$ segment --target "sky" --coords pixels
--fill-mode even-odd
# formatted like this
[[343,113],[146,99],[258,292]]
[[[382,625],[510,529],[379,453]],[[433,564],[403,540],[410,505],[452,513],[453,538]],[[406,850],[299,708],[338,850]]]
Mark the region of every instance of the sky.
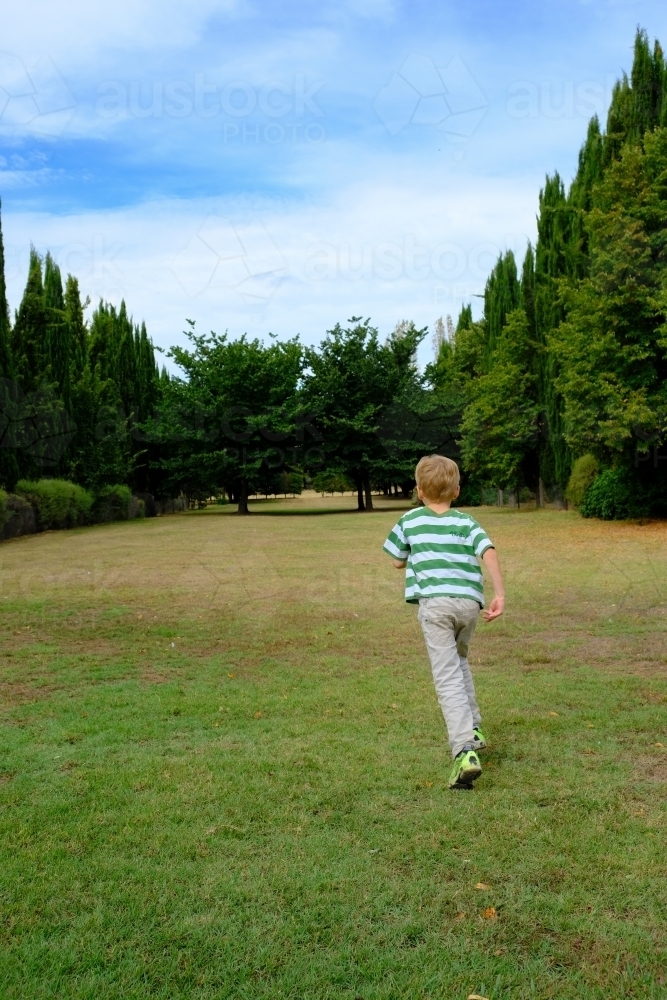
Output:
[[[285,0],[117,0],[112,4],[92,4],[87,0],[28,0],[5,7],[0,45],[0,191],[10,307],[17,309],[25,282],[30,245],[52,253],[62,270],[77,275],[91,312],[99,300],[122,301],[162,349],[185,342],[186,319],[195,321],[197,330],[265,338],[271,333],[316,345],[336,323],[368,316],[384,337],[403,319],[432,330],[438,317],[454,316],[468,301],[479,316],[485,280],[499,253],[511,248],[519,260],[535,237],[538,196],[546,174],[558,171],[569,183],[591,114],[604,118],[614,80],[630,66],[637,24],[667,45],[667,8],[657,0],[466,0],[336,0],[309,4]],[[426,337],[419,357],[429,361],[431,338]]]

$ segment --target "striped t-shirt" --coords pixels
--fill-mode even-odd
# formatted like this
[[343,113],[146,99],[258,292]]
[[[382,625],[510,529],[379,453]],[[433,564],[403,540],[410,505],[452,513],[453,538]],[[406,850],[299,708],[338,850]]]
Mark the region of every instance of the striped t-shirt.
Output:
[[403,515],[390,533],[384,545],[384,551],[396,560],[407,560],[405,586],[405,600],[410,603],[419,603],[420,598],[441,597],[458,597],[474,599],[484,606],[483,575],[478,560],[493,544],[483,529],[470,515],[451,508],[440,515],[424,505]]

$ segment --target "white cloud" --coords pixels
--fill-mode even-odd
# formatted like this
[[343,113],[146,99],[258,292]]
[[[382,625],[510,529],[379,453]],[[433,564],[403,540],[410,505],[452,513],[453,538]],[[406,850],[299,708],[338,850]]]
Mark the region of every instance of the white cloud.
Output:
[[118,302],[124,297],[135,319],[144,319],[155,342],[165,347],[180,341],[185,317],[195,318],[200,331],[229,329],[232,335],[264,336],[270,331],[284,337],[300,332],[306,342],[318,342],[327,328],[354,315],[369,315],[386,334],[400,318],[409,317],[421,325],[432,324],[438,315],[458,312],[462,303],[483,290],[485,278],[498,253],[510,245],[521,255],[527,238],[533,236],[535,178],[506,181],[459,177],[446,188],[434,177],[421,176],[408,186],[385,183],[362,183],[348,187],[325,204],[285,206],[268,200],[212,199],[155,202],[134,207],[64,216],[5,211],[3,219],[10,300],[17,307],[25,280],[30,241],[42,251],[50,249],[63,268],[79,276],[83,294]]
[[64,4],[54,4],[44,0],[25,0],[25,2],[4,5],[2,43],[4,50],[23,58],[32,52],[46,53],[55,60],[66,59],[76,64],[93,63],[101,49],[122,48],[123,52],[162,47],[187,47],[199,40],[207,20],[212,16],[233,15],[243,9],[240,0],[191,0],[186,4],[179,0],[117,0],[113,3],[92,3],[88,0],[69,0]]

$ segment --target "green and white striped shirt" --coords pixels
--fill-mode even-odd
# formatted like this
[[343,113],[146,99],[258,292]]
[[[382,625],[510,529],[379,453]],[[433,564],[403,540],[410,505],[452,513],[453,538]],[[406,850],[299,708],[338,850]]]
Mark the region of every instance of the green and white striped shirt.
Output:
[[487,549],[494,547],[484,530],[470,515],[451,508],[440,515],[425,506],[411,510],[402,516],[390,533],[383,548],[393,559],[406,560],[405,598],[408,603],[419,603],[420,598],[443,597],[471,598],[484,606],[483,577],[479,560]]

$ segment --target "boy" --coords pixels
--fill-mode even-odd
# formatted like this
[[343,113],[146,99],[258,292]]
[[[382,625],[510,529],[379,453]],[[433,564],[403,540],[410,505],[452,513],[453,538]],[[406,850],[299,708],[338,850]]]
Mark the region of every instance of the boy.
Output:
[[481,719],[467,657],[478,615],[484,604],[483,581],[480,560],[487,566],[496,594],[483,616],[488,623],[503,614],[505,597],[502,577],[495,548],[483,529],[471,516],[451,509],[451,503],[459,496],[459,469],[455,462],[439,454],[420,459],[415,472],[418,495],[424,506],[411,510],[402,516],[390,533],[384,545],[396,568],[406,568],[405,601],[419,604],[418,617],[424,634],[437,695],[447,728],[454,764],[448,787],[470,789],[481,773],[478,752],[487,746],[480,728]]

